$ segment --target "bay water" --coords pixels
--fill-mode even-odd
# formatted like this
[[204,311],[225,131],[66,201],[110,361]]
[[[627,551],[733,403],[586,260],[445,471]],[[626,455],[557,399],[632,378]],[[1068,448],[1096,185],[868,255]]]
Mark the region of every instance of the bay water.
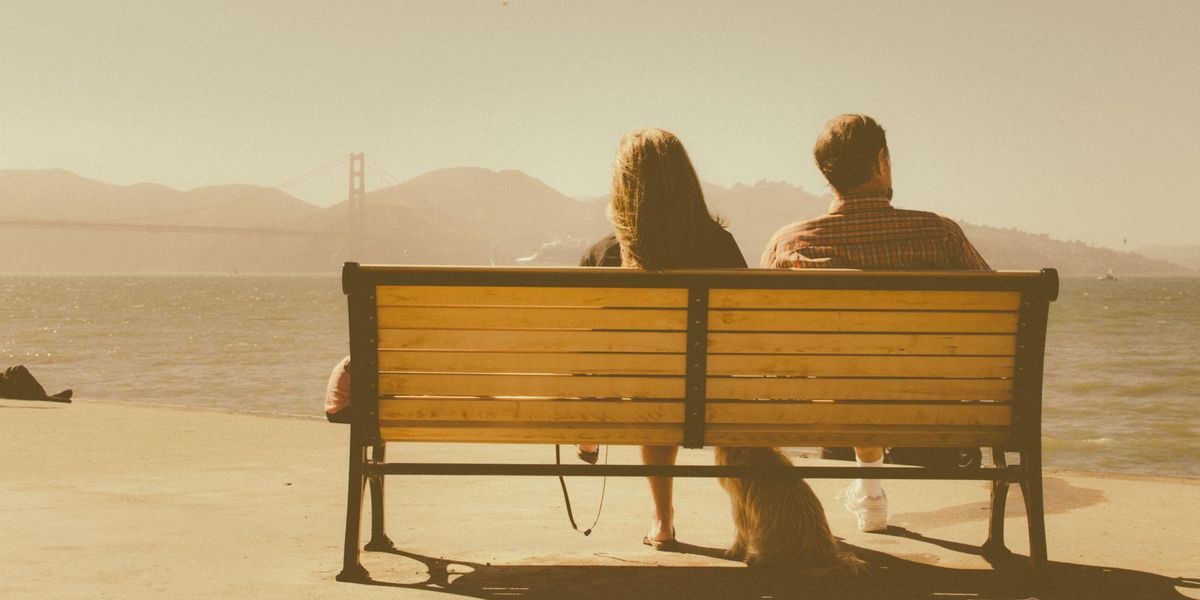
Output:
[[[320,417],[323,391],[331,368],[348,353],[345,299],[336,276],[258,275],[0,275],[0,366],[26,364],[52,394],[70,386],[80,398],[203,407],[244,412]],[[1089,278],[1063,278],[1059,300],[1052,304],[1047,342],[1043,429],[1046,465],[1052,468],[1162,476],[1200,477],[1200,278],[1124,278],[1113,282]]]

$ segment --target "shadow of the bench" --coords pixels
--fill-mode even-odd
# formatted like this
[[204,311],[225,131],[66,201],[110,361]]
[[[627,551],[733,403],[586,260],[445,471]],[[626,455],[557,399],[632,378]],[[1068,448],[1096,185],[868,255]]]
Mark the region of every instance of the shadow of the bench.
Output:
[[[958,598],[1004,600],[1094,599],[1185,599],[1178,589],[1200,590],[1200,578],[1173,578],[1145,572],[1051,561],[1042,579],[1027,568],[1028,558],[1014,555],[988,558],[994,569],[951,569],[915,562],[860,547],[844,545],[869,564],[869,575],[857,577],[833,576],[815,577],[797,573],[743,568],[732,561],[729,567],[676,566],[494,565],[427,556],[398,550],[390,553],[406,558],[402,564],[378,571],[377,578],[359,583],[366,585],[413,589],[469,598],[531,598],[664,600],[676,598],[692,600],[714,598],[745,599]],[[914,534],[895,527],[889,534],[920,539],[957,550],[956,544]],[[719,558],[720,549],[681,544],[679,551]]]

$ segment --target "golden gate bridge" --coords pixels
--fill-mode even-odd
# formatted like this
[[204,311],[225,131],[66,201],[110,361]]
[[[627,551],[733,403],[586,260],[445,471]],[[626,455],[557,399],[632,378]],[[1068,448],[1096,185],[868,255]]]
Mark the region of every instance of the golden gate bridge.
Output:
[[[347,230],[321,229],[299,229],[284,227],[252,227],[188,225],[165,222],[149,223],[145,220],[177,217],[209,210],[244,199],[244,195],[239,195],[219,205],[208,204],[191,209],[162,215],[151,215],[123,221],[98,221],[0,218],[0,229],[43,229],[66,230],[120,231],[154,233],[178,233],[297,237],[326,236],[360,236],[364,231],[366,204],[366,172],[368,165],[376,176],[391,185],[399,183],[372,159],[369,163],[364,153],[350,153],[349,158],[349,191],[347,199],[348,223]],[[270,187],[280,190],[285,190],[327,172],[334,166],[342,164],[347,158],[340,158],[300,176]]]

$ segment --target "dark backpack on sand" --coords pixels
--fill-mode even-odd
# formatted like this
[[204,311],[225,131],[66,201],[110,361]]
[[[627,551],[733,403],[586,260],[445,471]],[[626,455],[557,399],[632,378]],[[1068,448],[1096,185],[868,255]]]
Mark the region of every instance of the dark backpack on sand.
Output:
[[43,387],[23,365],[17,365],[6,369],[0,377],[0,398],[63,402],[69,403],[73,392],[70,388],[52,396],[48,395]]

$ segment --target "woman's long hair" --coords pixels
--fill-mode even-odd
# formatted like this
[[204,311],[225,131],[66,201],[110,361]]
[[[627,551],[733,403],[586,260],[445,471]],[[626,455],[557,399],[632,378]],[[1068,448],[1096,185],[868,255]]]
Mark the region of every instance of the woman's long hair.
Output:
[[616,154],[609,211],[621,249],[622,266],[654,270],[685,267],[696,260],[696,254],[707,250],[699,246],[710,229],[721,227],[721,223],[710,214],[704,200],[698,177],[682,144],[674,134],[658,128],[648,128],[632,132],[623,138]]

